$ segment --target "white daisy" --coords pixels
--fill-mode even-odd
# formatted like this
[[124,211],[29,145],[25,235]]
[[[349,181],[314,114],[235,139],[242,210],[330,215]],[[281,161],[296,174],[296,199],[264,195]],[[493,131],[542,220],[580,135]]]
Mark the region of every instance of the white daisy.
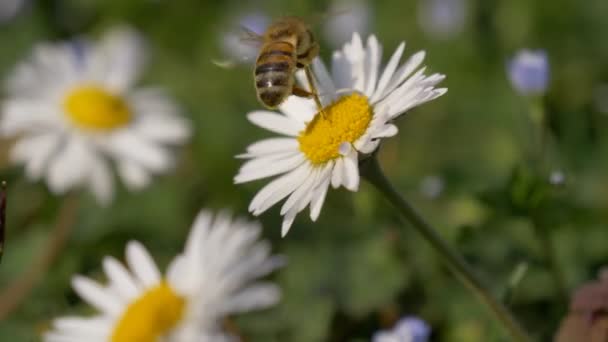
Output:
[[[313,101],[292,96],[280,107],[282,113],[266,111],[255,111],[248,114],[248,119],[254,124],[284,136],[262,140],[249,146],[246,153],[237,157],[251,159],[243,165],[234,179],[235,183],[242,183],[264,178],[281,175],[258,192],[248,208],[255,215],[259,215],[284,198],[288,197],[280,210],[283,216],[282,235],[287,233],[297,214],[310,205],[310,217],[314,222],[319,216],[329,185],[335,188],[342,186],[352,191],[358,191],[360,175],[357,161],[376,150],[382,138],[394,136],[399,131],[392,121],[408,110],[443,95],[448,89],[434,87],[445,78],[440,74],[425,75],[425,68],[421,66],[425,55],[423,51],[415,54],[399,67],[405,44],[401,43],[381,73],[380,68],[382,49],[375,36],[370,36],[365,47],[359,35],[355,33],[351,41],[333,54],[331,75],[319,59],[315,59],[313,67],[326,118],[318,114]],[[303,78],[299,77],[300,83],[304,86]]]
[[45,178],[51,190],[58,195],[78,186],[88,186],[102,203],[110,202],[113,194],[113,180],[108,161],[114,161],[118,173],[129,189],[134,190],[146,186],[150,181],[151,174],[166,171],[174,164],[169,146],[183,143],[190,135],[188,123],[179,115],[177,107],[160,89],[153,88],[133,89],[134,85],[145,63],[145,51],[141,37],[128,28],[110,30],[98,44],[82,40],[55,44],[41,44],[35,48],[32,56],[18,66],[8,81],[6,99],[1,107],[0,135],[18,137],[10,155],[13,162],[25,165],[26,176],[33,180]]
[[65,317],[54,320],[53,330],[45,334],[44,340],[48,342],[154,342],[158,341],[173,342],[213,342],[234,339],[221,328],[222,319],[230,314],[264,308],[275,304],[281,296],[278,287],[272,283],[255,281],[283,264],[283,258],[270,255],[270,245],[264,241],[258,241],[261,229],[259,225],[241,220],[232,221],[228,215],[220,214],[214,220],[209,212],[202,211],[195,220],[183,253],[177,256],[169,266],[165,275],[161,274],[151,256],[139,242],[130,242],[126,249],[126,260],[128,268],[112,257],[106,257],[103,263],[104,270],[109,282],[105,286],[83,276],[76,276],[73,280],[73,287],[79,296],[100,312],[92,317]]

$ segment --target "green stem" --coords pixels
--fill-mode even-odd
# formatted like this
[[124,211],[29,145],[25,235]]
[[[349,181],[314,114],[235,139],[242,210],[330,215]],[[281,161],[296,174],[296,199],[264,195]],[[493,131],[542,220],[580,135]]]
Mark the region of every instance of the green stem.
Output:
[[16,278],[5,288],[0,293],[0,321],[5,319],[21,306],[25,300],[26,301],[33,290],[47,273],[54,262],[60,255],[64,249],[74,227],[80,202],[77,194],[68,194],[64,199],[58,213],[56,221],[52,231],[48,236],[46,243],[35,260],[24,271],[20,276]]
[[394,188],[390,182],[385,176],[375,156],[372,156],[361,164],[361,175],[377,188],[398,210],[401,214],[432,246],[451,270],[463,283],[468,289],[478,296],[481,301],[489,308],[496,318],[504,327],[512,337],[513,341],[528,342],[533,341],[523,329],[504,305],[499,302],[496,298],[482,283],[464,259],[453,248],[449,246],[437,232]]
[[529,113],[532,124],[533,137],[532,139],[533,145],[537,145],[532,148],[533,153],[532,160],[535,160],[538,164],[540,170],[544,169],[545,158],[548,140],[547,131],[546,127],[547,123],[546,115],[542,101],[542,98],[529,99]]
[[[547,171],[547,146],[549,137],[548,126],[548,122],[544,106],[541,97],[530,100],[529,111],[533,127],[535,140],[538,145],[536,159],[536,172],[542,175]],[[551,232],[532,214],[530,218],[536,235],[544,254],[545,262],[550,271],[562,298],[567,301],[569,296],[564,275],[555,255],[555,248],[551,239]]]
[[569,297],[564,275],[559,266],[555,252],[554,244],[552,242],[550,234],[538,220],[533,218],[532,221],[533,228],[543,251],[546,265],[549,269],[554,281],[559,294],[564,301],[567,302]]

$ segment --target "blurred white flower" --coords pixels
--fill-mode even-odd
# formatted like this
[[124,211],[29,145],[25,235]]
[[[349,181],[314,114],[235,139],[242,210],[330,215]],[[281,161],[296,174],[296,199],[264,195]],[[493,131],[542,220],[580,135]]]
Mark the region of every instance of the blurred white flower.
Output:
[[427,342],[429,338],[431,331],[430,327],[421,319],[414,317],[405,317],[398,321],[392,330],[385,330],[377,332],[373,337],[372,342]]
[[134,84],[144,65],[146,54],[141,37],[129,28],[110,30],[99,43],[77,41],[55,44],[41,44],[35,48],[32,57],[18,65],[8,81],[7,97],[1,107],[0,134],[4,136],[16,136],[17,140],[11,151],[12,162],[24,164],[27,177],[33,180],[45,178],[52,192],[60,194],[79,186],[88,186],[102,203],[108,203],[113,197],[114,188],[110,162],[115,162],[118,173],[129,189],[136,190],[150,183],[151,174],[167,171],[175,164],[169,146],[185,143],[190,134],[189,124],[180,115],[177,107],[161,89],[153,88],[133,89]]
[[512,60],[507,64],[507,72],[512,85],[516,91],[525,96],[538,96],[542,95],[546,92],[548,85],[550,72],[548,58],[546,52],[542,50],[527,50],[525,49],[518,52]]
[[[374,35],[370,36],[365,46],[356,32],[351,40],[333,54],[331,75],[320,58],[314,59],[313,68],[326,118],[319,114],[313,100],[290,96],[280,108],[282,114],[264,110],[249,112],[248,119],[254,124],[282,136],[259,141],[249,146],[246,153],[237,157],[249,160],[240,169],[234,180],[237,184],[275,176],[279,176],[259,191],[248,208],[255,215],[259,215],[283,199],[287,198],[280,211],[283,216],[282,235],[286,235],[297,214],[310,205],[310,216],[313,221],[318,218],[330,184],[334,189],[342,186],[351,191],[357,191],[359,187],[359,160],[377,149],[382,139],[396,135],[399,129],[391,122],[407,111],[442,95],[448,90],[434,87],[445,78],[440,74],[425,75],[425,68],[421,66],[425,56],[424,51],[415,54],[398,67],[406,44],[401,43],[384,69],[380,69],[382,48]],[[297,77],[303,87],[309,86],[300,72]]]
[[549,180],[550,184],[555,185],[563,185],[566,181],[566,177],[565,173],[561,170],[554,170],[550,172]]
[[259,241],[260,225],[241,220],[232,220],[227,214],[219,214],[214,220],[211,213],[202,211],[196,219],[185,245],[184,251],[172,261],[163,276],[147,251],[139,242],[130,242],[125,250],[127,267],[112,257],[106,257],[103,262],[104,271],[109,281],[107,286],[80,275],[73,278],[73,287],[80,297],[97,310],[97,314],[91,317],[68,316],[56,319],[53,323],[53,329],[44,335],[45,342],[110,342],[205,342],[232,341],[236,339],[221,329],[221,322],[227,315],[269,307],[279,301],[280,291],[275,284],[256,280],[284,264],[284,258],[270,255],[270,245],[264,241]]
[[14,18],[27,2],[27,0],[0,0],[0,24],[8,21]]
[[431,175],[423,178],[420,184],[420,191],[426,198],[434,199],[440,196],[443,191],[445,186],[444,181],[440,176],[435,175]]
[[263,34],[266,28],[270,23],[269,17],[260,12],[251,12],[237,17],[230,25],[232,29],[222,34],[221,39],[221,45],[226,58],[232,61],[239,63],[253,63],[259,52],[259,46],[243,40],[244,34],[241,28],[247,29],[260,35]]
[[420,27],[426,34],[435,39],[450,39],[460,34],[464,28],[466,23],[468,8],[467,0],[419,0],[418,5],[418,19]]
[[339,47],[352,37],[353,32],[357,32],[365,37],[369,31],[372,15],[372,9],[367,0],[334,0],[328,10],[327,18],[324,19],[326,23],[323,32],[326,39],[333,47]]

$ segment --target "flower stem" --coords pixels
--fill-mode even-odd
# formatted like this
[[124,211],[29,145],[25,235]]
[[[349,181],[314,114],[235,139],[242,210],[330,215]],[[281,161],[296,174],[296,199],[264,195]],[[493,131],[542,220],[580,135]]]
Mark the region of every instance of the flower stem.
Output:
[[38,283],[42,277],[46,274],[50,267],[60,254],[68,239],[75,223],[79,205],[78,197],[74,194],[70,194],[64,198],[53,229],[49,234],[49,238],[45,245],[38,256],[20,277],[16,279],[0,292],[0,322],[8,316],[18,308],[28,296]]
[[[529,107],[529,111],[534,133],[533,141],[538,145],[536,155],[532,160],[536,160],[535,165],[536,171],[540,174],[545,174],[547,167],[547,147],[549,140],[549,136],[547,115],[541,98],[530,99]],[[544,254],[545,262],[551,273],[560,296],[566,301],[568,300],[568,293],[567,286],[564,275],[557,259],[555,248],[551,238],[551,231],[544,226],[541,221],[532,214],[530,218],[532,222],[533,228]],[[531,151],[535,151],[535,146],[531,146]]]
[[552,241],[550,232],[543,226],[541,222],[533,217],[532,220],[533,229],[536,234],[539,243],[543,252],[546,265],[549,269],[555,283],[555,287],[563,301],[567,302],[569,297],[568,290],[565,279],[565,277],[559,265],[555,251],[555,247]]
[[396,191],[381,169],[376,157],[372,156],[361,164],[361,170],[362,176],[378,189],[398,210],[403,217],[426,239],[439,254],[443,260],[468,289],[478,296],[481,301],[489,308],[496,318],[504,327],[512,337],[513,341],[528,342],[532,341],[528,335],[504,305],[498,301],[494,295],[485,287],[464,259],[451,247],[447,243],[427,221]]

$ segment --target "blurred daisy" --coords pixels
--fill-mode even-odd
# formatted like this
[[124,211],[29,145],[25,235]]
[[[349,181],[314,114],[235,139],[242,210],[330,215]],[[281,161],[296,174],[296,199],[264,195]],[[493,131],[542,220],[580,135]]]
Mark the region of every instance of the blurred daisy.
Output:
[[325,37],[332,46],[336,47],[340,46],[346,41],[351,38],[353,32],[358,32],[362,35],[366,35],[369,30],[372,14],[372,10],[370,4],[364,0],[334,0],[331,4],[327,12],[329,12],[323,32]]
[[418,17],[419,25],[426,34],[435,39],[449,39],[458,35],[464,30],[466,22],[468,9],[468,5],[466,0],[420,0],[418,6]]
[[[382,138],[394,136],[399,131],[392,121],[411,108],[432,100],[444,94],[446,89],[434,89],[445,77],[439,74],[425,75],[425,68],[421,67],[425,54],[419,51],[399,67],[405,44],[399,46],[381,73],[380,68],[382,49],[375,36],[371,36],[365,46],[356,32],[351,41],[333,54],[331,75],[320,60],[316,59],[313,65],[325,117],[316,114],[317,110],[313,100],[292,96],[280,107],[282,113],[266,111],[255,111],[248,114],[248,119],[254,124],[284,136],[259,141],[249,146],[246,153],[237,157],[251,159],[243,165],[234,179],[236,184],[281,175],[263,188],[252,201],[248,209],[255,215],[259,215],[281,200],[287,198],[280,211],[283,216],[282,235],[286,235],[298,212],[310,205],[310,216],[313,221],[318,218],[329,186],[336,188],[342,186],[351,191],[358,191],[359,177],[358,161],[376,150]],[[307,84],[300,73],[300,82],[305,88]]]
[[78,186],[88,186],[102,203],[108,203],[113,195],[113,179],[108,162],[114,162],[118,173],[129,189],[134,190],[144,187],[150,182],[151,174],[167,171],[174,163],[169,146],[183,143],[189,136],[189,125],[179,115],[177,107],[160,89],[153,88],[133,89],[144,63],[145,51],[141,37],[131,30],[124,28],[109,31],[97,45],[86,41],[77,41],[55,44],[40,44],[29,59],[18,65],[8,81],[7,97],[1,108],[0,133],[5,136],[16,136],[17,140],[11,151],[12,162],[24,164],[27,177],[33,180],[45,178],[52,192],[60,194]]
[[429,326],[421,319],[414,317],[405,317],[398,321],[392,330],[377,332],[373,337],[372,342],[424,342],[428,341],[431,331]]
[[26,4],[26,0],[2,0],[0,3],[0,24],[5,23],[13,19]]
[[547,89],[549,80],[549,62],[546,52],[542,50],[527,50],[525,49],[518,52],[508,64],[507,69],[508,76],[515,90],[525,96],[535,96],[544,95]]
[[172,261],[165,275],[161,274],[151,256],[139,242],[130,242],[126,249],[127,268],[110,256],[103,261],[104,272],[110,281],[106,286],[82,276],[76,276],[73,280],[73,287],[79,296],[100,312],[92,317],[65,317],[54,320],[53,330],[45,334],[44,340],[48,342],[72,342],[76,341],[99,342],[160,342],[210,342],[234,340],[221,329],[222,319],[230,314],[265,308],[276,303],[280,296],[279,289],[272,283],[255,281],[259,277],[264,276],[283,264],[282,258],[270,255],[270,247],[268,243],[258,240],[260,233],[259,225],[239,220],[233,221],[226,215],[220,214],[214,220],[209,212],[202,211],[196,219],[183,252]]

